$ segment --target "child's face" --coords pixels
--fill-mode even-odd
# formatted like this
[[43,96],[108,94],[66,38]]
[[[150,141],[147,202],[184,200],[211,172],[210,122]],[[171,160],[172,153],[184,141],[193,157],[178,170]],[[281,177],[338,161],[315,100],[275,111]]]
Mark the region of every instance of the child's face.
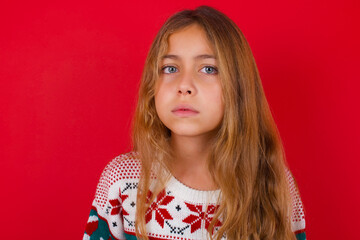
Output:
[[171,130],[172,135],[193,137],[203,135],[208,135],[221,123],[224,113],[224,105],[222,97],[222,90],[219,75],[217,72],[217,62],[215,55],[203,29],[199,25],[193,24],[186,28],[170,35],[168,51],[163,58],[160,64],[161,71],[160,76],[156,84],[155,103],[158,116],[165,126]]

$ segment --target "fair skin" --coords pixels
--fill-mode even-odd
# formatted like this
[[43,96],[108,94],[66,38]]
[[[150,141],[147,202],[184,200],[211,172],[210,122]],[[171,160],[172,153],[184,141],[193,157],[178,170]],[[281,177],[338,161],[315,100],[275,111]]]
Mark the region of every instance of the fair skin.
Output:
[[172,173],[179,181],[192,188],[200,190],[213,190],[218,188],[213,181],[207,166],[207,160],[212,140],[222,120],[224,113],[224,107],[221,84],[217,68],[217,61],[211,45],[207,38],[204,30],[198,24],[193,24],[172,34],[169,38],[169,47],[167,53],[163,56],[160,64],[161,70],[160,77],[156,84],[155,101],[156,109],[160,119],[171,132],[171,145],[175,153],[176,158],[171,169]]

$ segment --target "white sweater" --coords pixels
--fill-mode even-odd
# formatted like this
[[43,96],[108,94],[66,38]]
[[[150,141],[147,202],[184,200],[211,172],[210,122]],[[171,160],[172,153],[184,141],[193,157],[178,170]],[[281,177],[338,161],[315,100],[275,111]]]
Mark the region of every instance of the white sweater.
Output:
[[[116,157],[110,162],[106,166],[101,176],[97,187],[95,196],[83,239],[100,239],[106,240],[111,239],[131,239],[136,240],[135,233],[135,216],[137,189],[139,178],[141,164],[135,152],[131,152]],[[184,240],[203,239],[209,239],[209,234],[208,229],[218,205],[218,198],[220,194],[220,190],[212,191],[199,191],[186,186],[173,177],[166,186],[155,199],[146,213],[145,217],[147,233],[150,239],[180,239]],[[294,208],[291,218],[293,231],[299,240],[305,240],[305,218],[301,200],[295,186],[294,180],[289,170],[287,170],[287,174]],[[215,230],[216,232],[221,225],[221,221],[218,221]],[[227,239],[224,235],[222,239]]]

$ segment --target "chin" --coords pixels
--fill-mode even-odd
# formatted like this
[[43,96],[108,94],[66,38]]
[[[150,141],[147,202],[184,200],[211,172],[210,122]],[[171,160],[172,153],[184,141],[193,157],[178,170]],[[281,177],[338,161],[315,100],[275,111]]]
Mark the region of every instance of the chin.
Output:
[[178,136],[189,137],[195,137],[208,134],[211,131],[202,131],[197,128],[198,129],[192,129],[188,127],[184,129],[171,129],[171,134],[174,134]]
[[192,130],[193,129],[185,128],[170,128],[171,134],[173,134],[181,136],[196,136],[198,133],[197,132]]

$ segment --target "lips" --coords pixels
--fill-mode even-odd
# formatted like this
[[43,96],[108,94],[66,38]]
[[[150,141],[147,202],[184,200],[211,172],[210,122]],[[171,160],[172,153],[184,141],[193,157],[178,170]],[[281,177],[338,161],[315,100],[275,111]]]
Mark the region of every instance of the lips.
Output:
[[197,115],[199,112],[191,106],[189,105],[183,105],[183,104],[175,107],[172,111],[175,115],[182,117],[187,117]]

